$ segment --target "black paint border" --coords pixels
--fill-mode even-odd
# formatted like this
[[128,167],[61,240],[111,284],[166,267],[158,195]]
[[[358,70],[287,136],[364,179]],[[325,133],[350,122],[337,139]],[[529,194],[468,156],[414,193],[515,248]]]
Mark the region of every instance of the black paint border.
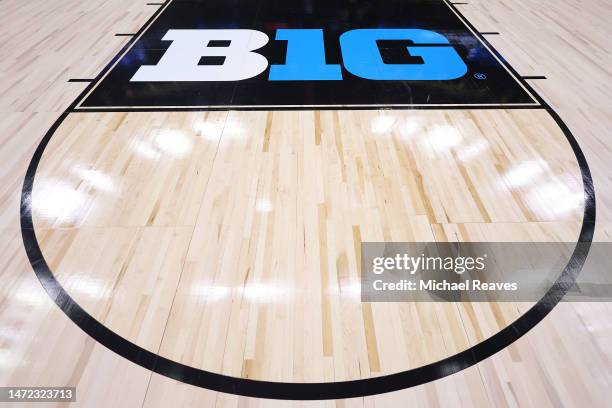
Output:
[[[80,100],[95,83],[90,83],[77,99],[62,114],[48,131],[36,149],[26,172],[21,195],[20,219],[23,243],[32,268],[49,296],[66,315],[87,334],[112,351],[142,367],[175,380],[216,391],[251,397],[296,400],[315,400],[360,397],[395,391],[419,385],[451,375],[482,361],[513,343],[538,324],[560,301],[574,282],[587,257],[594,234],[596,214],[595,192],[592,177],[586,159],[575,138],[556,112],[521,78],[499,54],[471,25],[448,0],[444,0],[479,38],[526,87],[555,121],[566,137],[576,157],[581,173],[584,192],[584,215],[577,246],[569,262],[551,288],[541,300],[511,324],[494,335],[468,349],[439,361],[399,373],[359,380],[319,383],[294,383],[272,382],[233,377],[197,369],[168,359],[144,349],[113,332],[95,319],[76,303],[58,282],[45,261],[34,231],[31,208],[31,198],[36,172],[44,151],[54,133]],[[142,32],[165,7],[161,7],[138,32]],[[113,63],[131,43],[127,43],[108,66]],[[104,70],[97,76],[96,81],[104,74]]]
[[249,111],[272,110],[278,111],[293,110],[366,110],[441,109],[514,109],[543,108],[541,100],[534,91],[491,45],[488,41],[484,40],[483,34],[491,34],[486,32],[482,33],[476,30],[449,0],[441,0],[473,34],[499,61],[501,66],[506,68],[516,83],[523,86],[523,90],[529,95],[533,103],[504,104],[504,103],[486,105],[482,104],[413,104],[398,105],[390,104],[374,104],[370,105],[358,104],[354,106],[328,105],[295,106],[287,105],[277,106],[247,105],[243,106],[237,105],[221,106],[217,105],[205,106],[170,106],[166,107],[154,106],[96,106],[90,107],[81,105],[114,67],[127,53],[159,15],[171,4],[173,0],[167,0],[135,34],[114,34],[121,36],[132,36],[119,52],[102,70],[95,79],[78,97],[70,109],[75,112],[144,112],[167,111],[175,112],[180,111]]

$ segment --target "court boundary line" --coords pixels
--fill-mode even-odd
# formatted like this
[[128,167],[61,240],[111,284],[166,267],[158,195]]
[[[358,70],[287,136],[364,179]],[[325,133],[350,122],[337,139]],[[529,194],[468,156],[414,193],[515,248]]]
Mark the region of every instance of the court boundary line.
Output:
[[342,110],[363,111],[382,110],[380,111],[393,110],[483,110],[489,109],[504,110],[532,109],[531,110],[545,109],[545,107],[539,104],[533,105],[526,105],[522,104],[501,106],[497,105],[456,105],[392,105],[388,106],[368,105],[328,105],[324,106],[312,105],[285,105],[277,106],[273,105],[257,106],[232,106],[228,108],[227,106],[195,107],[184,108],[182,107],[158,107],[124,108],[120,107],[114,108],[77,108],[70,111],[76,113],[115,112],[185,112],[234,111],[238,112],[253,111],[309,111]]

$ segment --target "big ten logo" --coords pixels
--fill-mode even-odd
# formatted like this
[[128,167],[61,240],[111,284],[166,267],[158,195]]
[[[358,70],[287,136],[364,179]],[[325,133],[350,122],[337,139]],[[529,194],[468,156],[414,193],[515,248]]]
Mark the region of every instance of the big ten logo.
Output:
[[[467,67],[447,38],[436,32],[420,29],[356,29],[342,33],[339,39],[343,65],[354,76],[369,80],[450,80],[462,77],[467,71]],[[256,52],[269,42],[269,37],[263,32],[246,29],[187,29],[183,30],[169,30],[161,40],[172,42],[156,65],[145,65],[140,67],[132,78],[132,82],[215,81],[238,81],[252,78],[263,73],[268,67],[268,59]],[[323,29],[278,29],[274,40],[287,42],[286,60],[284,65],[270,65],[268,81],[339,81],[344,78],[340,64],[326,64]],[[406,47],[407,54],[415,61],[399,64],[385,63],[377,43],[391,40],[409,41],[411,45]]]

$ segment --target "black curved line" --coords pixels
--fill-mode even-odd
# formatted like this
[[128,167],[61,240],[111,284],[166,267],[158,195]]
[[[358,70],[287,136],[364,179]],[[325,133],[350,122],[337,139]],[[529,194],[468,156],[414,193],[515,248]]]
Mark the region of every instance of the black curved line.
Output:
[[541,300],[513,323],[482,342],[464,351],[427,365],[395,374],[350,381],[319,383],[287,383],[262,381],[232,377],[194,368],[157,355],[121,337],[100,323],[75,302],[59,283],[49,268],[40,249],[33,226],[31,207],[31,197],[36,171],[43,153],[52,136],[69,112],[64,112],[47,133],[38,147],[27,170],[21,197],[21,225],[23,242],[30,262],[38,278],[50,297],[69,318],[91,337],[119,355],[143,367],[176,380],[212,390],[246,396],[264,398],[306,400],[347,398],[371,395],[394,391],[419,385],[456,373],[485,359],[511,344],[526,333],[538,323],[554,308],[574,282],[586,259],[594,233],[595,217],[595,195],[590,171],[585,158],[576,141],[565,125],[554,111],[548,110],[566,136],[576,156],[582,175],[585,199],[583,222],[577,245],[569,262],[555,283]]
[[[35,234],[31,209],[31,198],[36,172],[44,151],[54,133],[74,107],[80,97],[61,115],[47,132],[37,148],[27,169],[22,189],[20,216],[22,238],[27,255],[33,269],[46,292],[62,311],[79,327],[98,342],[123,357],[147,369],[176,380],[215,391],[260,398],[303,400],[335,399],[367,396],[400,390],[436,380],[458,372],[483,360],[503,349],[524,335],[542,320],[557,304],[575,281],[587,257],[593,237],[596,217],[595,191],[590,170],[585,157],[573,135],[557,114],[526,82],[522,81],[552,117],[566,137],[575,155],[581,171],[584,193],[584,215],[577,245],[568,263],[557,280],[542,299],[514,322],[494,335],[464,351],[427,365],[394,374],[358,380],[321,383],[288,383],[263,381],[233,377],[202,370],[176,362],[155,354],[131,342],[115,333],[96,320],[74,301],[59,283],[46,263]],[[517,74],[482,36],[481,38],[512,72]]]

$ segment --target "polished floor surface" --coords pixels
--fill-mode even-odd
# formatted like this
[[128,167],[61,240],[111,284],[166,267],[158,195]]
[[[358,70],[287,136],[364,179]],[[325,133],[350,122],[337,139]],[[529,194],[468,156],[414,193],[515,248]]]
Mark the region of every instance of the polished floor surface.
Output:
[[[578,241],[583,203],[581,175],[567,141],[545,111],[507,111],[487,110],[468,113],[464,111],[332,112],[273,112],[73,113],[56,132],[40,161],[32,197],[34,224],[43,255],[62,286],[92,316],[123,337],[161,355],[198,368],[246,378],[298,382],[338,381],[387,374],[431,363],[458,352],[510,325],[522,308],[507,304],[361,303],[358,258],[361,241]],[[521,121],[541,123],[537,132],[502,137],[504,128]],[[555,162],[567,163],[560,168],[546,165]],[[553,147],[537,151],[537,143]],[[526,164],[514,166],[507,157]]]
[[[537,106],[411,109],[271,109],[267,102],[258,110],[149,110],[103,98],[103,109],[87,111],[87,100],[79,96],[90,83],[67,81],[76,78],[95,78],[131,39],[114,33],[137,33],[162,5],[113,0],[8,2],[0,18],[0,87],[1,131],[0,253],[0,384],[77,386],[77,406],[326,406],[349,407],[441,406],[606,406],[612,389],[612,309],[608,303],[561,303],[520,338],[499,345],[490,358],[478,345],[504,330],[521,330],[512,324],[531,309],[531,303],[361,303],[359,281],[360,242],[372,241],[575,241],[588,236],[595,241],[611,241],[610,129],[612,118],[609,25],[612,10],[606,1],[591,0],[587,3],[477,0],[455,6],[479,32],[500,32],[486,38],[521,76],[547,76],[526,81],[539,97]],[[429,366],[433,381],[380,393],[367,390],[381,381],[321,393],[353,398],[289,401],[282,385],[372,380]],[[293,97],[287,105],[334,104],[308,90],[303,98]],[[262,380],[261,399],[244,383],[231,380]],[[521,90],[524,79],[513,78],[512,89]],[[119,86],[98,81],[100,92]],[[311,391],[294,390],[298,400]],[[202,373],[223,374],[219,381]],[[504,91],[490,90],[496,99]]]

